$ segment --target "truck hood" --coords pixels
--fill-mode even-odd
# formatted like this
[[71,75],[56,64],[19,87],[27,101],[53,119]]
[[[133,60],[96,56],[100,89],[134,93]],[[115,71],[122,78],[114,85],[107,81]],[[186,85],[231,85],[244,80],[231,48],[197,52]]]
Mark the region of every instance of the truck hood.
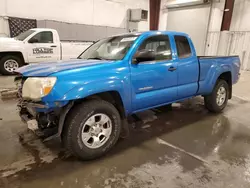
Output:
[[28,65],[20,68],[15,71],[20,74],[21,74],[26,77],[39,76],[37,77],[48,76],[57,72],[75,69],[78,69],[86,67],[94,66],[102,64],[112,63],[114,61],[98,60],[91,60],[73,59],[75,60],[62,61],[41,63]]
[[14,51],[20,51],[22,46],[23,41],[20,41],[13,38],[1,37],[0,38],[0,51],[9,51],[13,50]]
[[0,37],[0,42],[9,42],[18,41],[13,38],[4,37]]

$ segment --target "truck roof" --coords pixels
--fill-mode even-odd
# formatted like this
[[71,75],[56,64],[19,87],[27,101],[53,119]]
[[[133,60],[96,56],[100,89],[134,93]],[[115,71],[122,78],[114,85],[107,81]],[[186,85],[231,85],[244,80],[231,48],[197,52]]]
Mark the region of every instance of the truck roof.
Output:
[[170,31],[162,31],[158,30],[160,31],[155,30],[157,31],[152,31],[138,32],[134,32],[126,33],[115,35],[113,36],[117,36],[132,35],[142,35],[157,34],[162,34],[173,35],[177,35],[188,36],[188,34],[182,32]]
[[55,29],[45,28],[34,28],[30,30],[39,31],[57,31]]

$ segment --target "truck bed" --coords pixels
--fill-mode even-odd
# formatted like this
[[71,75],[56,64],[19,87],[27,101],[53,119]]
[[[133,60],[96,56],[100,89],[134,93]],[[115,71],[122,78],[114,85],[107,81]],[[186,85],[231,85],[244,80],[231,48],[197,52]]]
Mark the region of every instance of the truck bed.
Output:
[[231,74],[232,80],[232,84],[236,83],[237,82],[239,78],[240,62],[239,56],[198,56],[199,66],[200,70],[199,81],[199,87],[198,94],[205,94],[212,90],[211,89],[210,87],[213,87],[215,83],[214,82],[218,79],[212,79],[218,75],[214,74],[219,74],[220,76],[220,72],[224,72],[228,70]]

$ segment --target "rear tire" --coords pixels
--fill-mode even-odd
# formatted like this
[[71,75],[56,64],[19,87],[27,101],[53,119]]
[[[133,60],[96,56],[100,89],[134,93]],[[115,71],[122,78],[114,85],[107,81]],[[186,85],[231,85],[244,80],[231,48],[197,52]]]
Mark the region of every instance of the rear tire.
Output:
[[229,92],[229,88],[228,83],[224,80],[218,80],[211,94],[206,96],[204,96],[205,107],[210,111],[216,113],[220,113],[218,112],[224,111],[222,110],[226,107],[228,100]]
[[[63,143],[67,151],[68,151],[75,156],[83,160],[89,160],[97,158],[105,154],[114,146],[118,139],[120,135],[121,129],[121,120],[120,115],[117,109],[111,104],[105,101],[101,100],[92,100],[79,104],[72,109],[66,119],[65,125],[62,137]],[[108,120],[106,124],[100,125],[107,120]],[[102,143],[101,140],[105,140]]]
[[13,55],[5,55],[7,56],[3,56],[0,60],[0,73],[2,73],[4,75],[13,75],[15,70],[16,70],[22,66],[23,66],[24,63],[20,57]]

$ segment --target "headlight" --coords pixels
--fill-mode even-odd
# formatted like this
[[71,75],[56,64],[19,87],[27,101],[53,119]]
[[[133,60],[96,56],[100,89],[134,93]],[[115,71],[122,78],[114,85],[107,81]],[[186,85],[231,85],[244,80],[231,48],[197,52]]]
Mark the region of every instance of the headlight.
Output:
[[57,78],[55,77],[29,77],[24,83],[22,91],[22,97],[28,99],[37,100],[39,100],[43,97],[49,94],[51,91],[56,82]]

